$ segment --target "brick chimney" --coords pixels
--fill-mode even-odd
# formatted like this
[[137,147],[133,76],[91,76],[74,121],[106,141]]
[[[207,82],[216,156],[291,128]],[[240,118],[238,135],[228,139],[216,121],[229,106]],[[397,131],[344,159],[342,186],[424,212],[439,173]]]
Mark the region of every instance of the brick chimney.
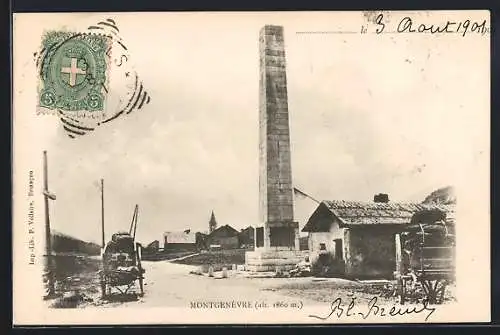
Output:
[[389,202],[389,198],[388,194],[380,193],[375,195],[374,194],[374,199],[373,201],[377,203],[387,203]]

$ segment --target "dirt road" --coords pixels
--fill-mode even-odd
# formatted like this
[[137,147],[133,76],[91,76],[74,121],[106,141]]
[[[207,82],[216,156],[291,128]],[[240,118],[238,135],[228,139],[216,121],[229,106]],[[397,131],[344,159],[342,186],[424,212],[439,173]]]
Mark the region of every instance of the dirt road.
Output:
[[[180,264],[167,261],[144,261],[143,265],[146,271],[145,276],[145,294],[141,298],[134,295],[115,295],[110,299],[103,301],[100,297],[99,283],[97,277],[94,284],[85,289],[80,289],[85,299],[73,305],[66,303],[66,307],[72,308],[113,307],[111,308],[174,307],[189,308],[192,303],[231,302],[265,302],[269,305],[279,302],[284,302],[290,304],[302,304],[306,306],[312,306],[328,304],[336,298],[341,298],[345,301],[349,301],[353,295],[360,301],[368,302],[375,296],[383,303],[395,303],[395,298],[384,285],[363,283],[336,278],[320,279],[311,277],[303,278],[255,278],[249,273],[228,271],[228,278],[222,278],[221,272],[216,272],[214,277],[193,273],[200,268],[196,266]],[[65,304],[59,304],[61,308]]]
[[[132,301],[120,301],[102,302],[97,296],[93,297],[93,302],[80,307],[89,307],[94,304],[103,307],[189,307],[191,302],[224,301],[266,301],[271,303],[280,301],[297,302],[297,298],[289,297],[273,291],[273,287],[278,286],[291,279],[269,278],[249,278],[229,272],[228,278],[222,278],[217,272],[215,278],[189,273],[199,267],[173,263],[166,261],[142,263],[146,270],[145,277],[145,292],[144,296]],[[307,303],[302,298],[302,303]],[[298,282],[303,279],[297,278]]]

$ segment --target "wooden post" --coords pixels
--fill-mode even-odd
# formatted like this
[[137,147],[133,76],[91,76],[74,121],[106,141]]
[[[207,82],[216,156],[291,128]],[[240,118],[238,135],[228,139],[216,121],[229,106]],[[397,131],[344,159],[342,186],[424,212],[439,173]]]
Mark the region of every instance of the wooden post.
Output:
[[396,273],[398,274],[402,274],[403,268],[403,254],[400,235],[399,233],[395,235],[395,246],[396,258],[395,256],[396,264]]
[[405,293],[404,280],[402,276],[404,275],[403,270],[404,272],[403,265],[403,253],[401,241],[401,236],[398,232],[395,236],[395,252],[396,268],[394,274],[394,278],[396,282],[396,289],[395,293],[399,296],[399,302],[402,306],[405,302]]
[[135,223],[133,233],[133,239],[135,240],[137,226],[138,216],[138,206],[136,203],[135,212]]
[[101,216],[102,234],[102,247],[104,250],[105,246],[105,234],[104,215],[104,183],[102,178],[101,180]]
[[131,222],[129,229],[129,235],[133,236],[132,235],[132,232],[135,220],[136,212],[136,208],[134,208],[133,214]]
[[55,279],[53,271],[51,243],[51,233],[49,211],[49,198],[56,199],[48,192],[48,170],[47,155],[47,151],[43,151],[43,189],[44,199],[45,221],[45,265],[44,263],[47,280],[47,296],[49,297],[54,296],[55,292],[55,285],[54,281]]
[[136,204],[133,215],[131,223],[129,230],[129,234],[135,239],[136,230],[138,217],[138,205]]
[[422,273],[424,272],[424,268],[423,255],[424,257],[423,251],[425,244],[425,230],[422,224],[423,223],[419,223],[419,226],[421,230],[422,236],[421,242],[420,245],[420,269]]

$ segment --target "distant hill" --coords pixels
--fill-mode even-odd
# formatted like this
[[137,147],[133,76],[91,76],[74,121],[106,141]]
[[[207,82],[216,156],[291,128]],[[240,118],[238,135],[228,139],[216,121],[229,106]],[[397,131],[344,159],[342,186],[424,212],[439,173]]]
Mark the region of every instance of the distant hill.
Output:
[[100,255],[100,246],[97,244],[91,242],[87,242],[65,234],[56,231],[52,231],[51,236],[51,241],[52,251],[56,253],[74,253],[90,255]]
[[445,186],[447,187],[440,188],[434,191],[427,196],[422,203],[425,204],[442,204],[447,205],[456,204],[456,197],[454,188],[451,186]]

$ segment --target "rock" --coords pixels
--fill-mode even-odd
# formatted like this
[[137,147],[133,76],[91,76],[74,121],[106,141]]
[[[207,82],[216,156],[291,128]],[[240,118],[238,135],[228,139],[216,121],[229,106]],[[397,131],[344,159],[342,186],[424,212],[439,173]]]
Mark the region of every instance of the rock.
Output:
[[190,271],[189,274],[200,275],[202,275],[202,272],[198,270],[192,270],[194,271]]

